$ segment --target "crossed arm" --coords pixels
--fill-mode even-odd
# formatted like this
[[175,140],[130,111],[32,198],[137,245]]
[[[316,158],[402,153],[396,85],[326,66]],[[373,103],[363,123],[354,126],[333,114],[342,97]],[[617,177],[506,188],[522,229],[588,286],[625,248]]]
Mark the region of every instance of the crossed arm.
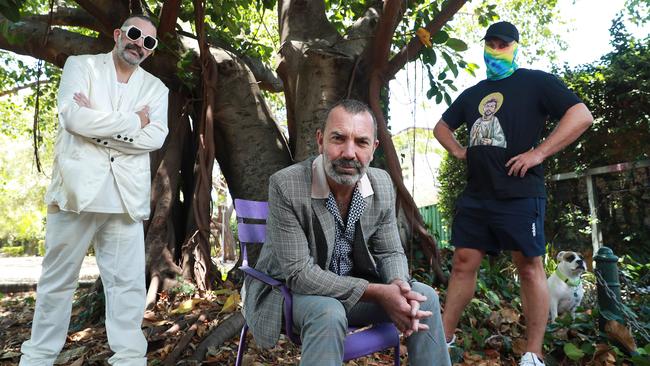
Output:
[[[140,128],[144,128],[146,126],[150,123],[149,117],[149,113],[150,109],[148,105],[146,105],[140,110],[135,112],[138,117],[139,117],[140,121]],[[80,92],[73,93],[73,99],[76,104],[81,107],[89,108],[90,110],[91,106],[90,101],[87,96]]]
[[162,145],[167,134],[167,96],[166,89],[161,88],[160,93],[139,110],[130,112],[122,111],[109,111],[94,109],[88,97],[91,83],[89,71],[74,57],[69,57],[64,68],[57,99],[60,125],[69,133],[87,138],[88,142],[111,148],[126,154],[141,154],[159,149]]
[[[139,154],[146,153],[157,150],[161,147],[168,132],[167,128],[163,122],[155,121],[153,124],[150,118],[151,109],[147,104],[135,113],[139,121],[139,128],[132,132],[116,132],[107,136],[97,136],[92,133],[94,136],[82,135],[88,137],[88,141],[95,144],[108,147],[126,154]],[[93,111],[89,100],[81,91],[73,94],[73,100],[79,107]],[[160,113],[166,113],[167,100],[165,94],[164,101],[160,101],[163,105],[162,112],[158,111],[156,116],[158,120],[161,119]],[[107,146],[106,142],[107,140],[111,141]]]

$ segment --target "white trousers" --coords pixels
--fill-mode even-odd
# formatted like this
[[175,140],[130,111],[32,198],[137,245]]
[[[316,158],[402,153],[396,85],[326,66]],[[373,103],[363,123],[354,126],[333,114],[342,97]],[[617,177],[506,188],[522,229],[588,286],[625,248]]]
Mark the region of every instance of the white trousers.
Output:
[[80,269],[90,243],[94,242],[95,252],[103,284],[106,302],[105,324],[109,345],[114,354],[108,361],[110,365],[131,366],[146,366],[146,356],[147,342],[141,329],[145,305],[145,270],[144,237],[142,222],[135,222],[126,214],[114,214],[83,212],[79,214],[62,211],[47,214],[45,247],[46,251],[42,266],[42,273],[37,287],[36,306],[32,326],[31,339],[22,344],[20,366],[52,366],[65,342],[70,320],[73,296],[78,281]]

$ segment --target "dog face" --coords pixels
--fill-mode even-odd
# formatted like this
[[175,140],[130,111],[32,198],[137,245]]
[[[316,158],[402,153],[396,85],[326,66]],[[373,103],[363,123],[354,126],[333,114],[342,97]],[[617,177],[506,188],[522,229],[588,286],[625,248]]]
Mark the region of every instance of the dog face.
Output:
[[574,277],[579,275],[586,271],[586,265],[583,259],[579,253],[571,251],[560,251],[557,256],[558,266],[567,276]]
[[576,309],[579,305],[584,295],[584,290],[580,281],[580,275],[586,271],[586,265],[582,257],[578,253],[570,251],[563,251],[557,254],[558,265],[556,271],[549,277],[547,281],[549,288],[549,306],[551,321],[554,322],[558,314],[569,312],[574,318]]

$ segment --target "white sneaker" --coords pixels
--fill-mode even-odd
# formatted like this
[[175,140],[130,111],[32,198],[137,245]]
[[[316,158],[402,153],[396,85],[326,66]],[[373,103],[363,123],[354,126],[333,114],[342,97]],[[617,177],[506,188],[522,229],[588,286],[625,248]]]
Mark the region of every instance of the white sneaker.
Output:
[[451,348],[454,344],[456,340],[456,338],[455,334],[454,334],[451,340],[447,342],[446,341],[447,348]]
[[535,353],[531,352],[526,352],[521,358],[519,365],[520,366],[542,366],[546,365],[544,363]]

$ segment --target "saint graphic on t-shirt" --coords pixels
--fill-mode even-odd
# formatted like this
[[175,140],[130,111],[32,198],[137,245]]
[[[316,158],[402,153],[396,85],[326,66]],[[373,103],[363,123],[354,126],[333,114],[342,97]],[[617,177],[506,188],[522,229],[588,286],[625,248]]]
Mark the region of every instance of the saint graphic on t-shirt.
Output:
[[482,99],[479,105],[479,112],[481,115],[472,126],[470,133],[470,147],[479,145],[496,146],[506,148],[507,144],[503,130],[495,114],[501,106],[503,101],[503,95],[497,92],[490,94]]

